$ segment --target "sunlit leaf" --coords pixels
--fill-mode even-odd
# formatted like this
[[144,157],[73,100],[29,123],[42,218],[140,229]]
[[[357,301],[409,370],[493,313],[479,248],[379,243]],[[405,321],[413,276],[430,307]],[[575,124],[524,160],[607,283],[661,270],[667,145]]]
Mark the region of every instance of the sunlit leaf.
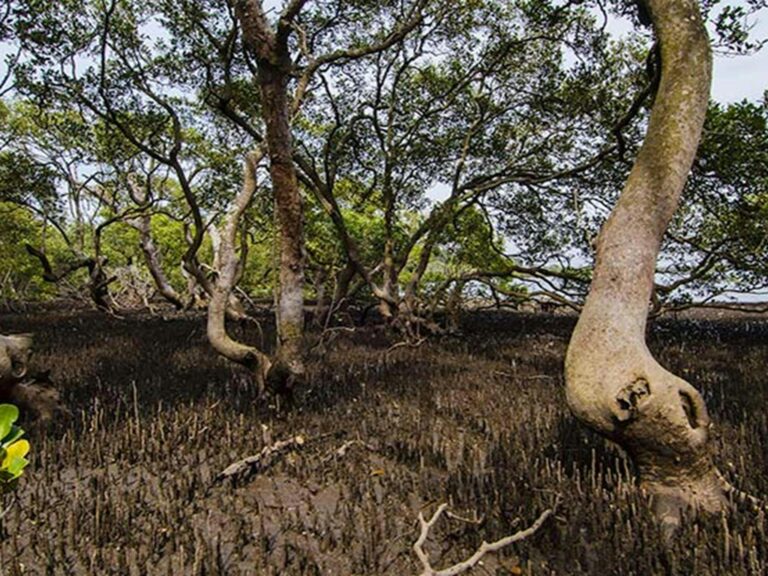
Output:
[[3,439],[11,432],[13,424],[18,418],[19,414],[18,408],[16,406],[9,404],[0,404],[0,439]]

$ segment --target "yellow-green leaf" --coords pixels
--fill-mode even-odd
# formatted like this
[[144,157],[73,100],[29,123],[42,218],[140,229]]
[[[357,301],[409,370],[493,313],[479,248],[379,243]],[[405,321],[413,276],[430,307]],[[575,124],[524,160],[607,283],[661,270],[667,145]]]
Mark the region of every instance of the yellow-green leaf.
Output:
[[15,458],[23,458],[28,453],[30,449],[30,443],[26,440],[23,439],[18,441],[7,447],[7,457],[9,460]]

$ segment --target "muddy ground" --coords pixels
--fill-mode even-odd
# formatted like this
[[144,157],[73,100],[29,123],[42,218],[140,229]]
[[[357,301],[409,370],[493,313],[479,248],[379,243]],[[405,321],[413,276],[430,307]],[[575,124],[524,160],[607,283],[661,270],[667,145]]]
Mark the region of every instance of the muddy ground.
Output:
[[[36,369],[50,368],[74,416],[47,429],[31,428],[32,460],[18,488],[17,500],[0,523],[0,574],[194,575],[417,574],[420,570],[411,546],[418,536],[418,512],[431,513],[441,501],[474,523],[443,517],[427,544],[435,566],[442,567],[466,557],[485,539],[495,539],[527,526],[560,495],[558,512],[534,536],[485,561],[472,574],[768,575],[768,524],[764,513],[741,508],[725,516],[687,521],[677,538],[666,547],[632,478],[632,467],[619,452],[578,425],[566,410],[560,366],[574,318],[479,312],[464,319],[463,336],[434,339],[416,348],[402,347],[386,352],[395,341],[375,326],[337,332],[333,341],[314,349],[308,380],[292,410],[277,409],[269,399],[257,400],[249,378],[216,356],[205,343],[203,316],[183,314],[154,317],[138,313],[119,320],[88,310],[57,309],[0,315],[0,333],[33,332],[37,335]],[[715,442],[720,469],[743,491],[768,496],[768,384],[768,322],[758,319],[657,321],[650,332],[650,345],[665,365],[702,389],[716,425]],[[279,455],[268,469],[238,482],[214,483],[216,475],[234,461],[259,452],[265,445],[298,436],[305,442]],[[244,337],[257,342],[260,334],[251,326]]]

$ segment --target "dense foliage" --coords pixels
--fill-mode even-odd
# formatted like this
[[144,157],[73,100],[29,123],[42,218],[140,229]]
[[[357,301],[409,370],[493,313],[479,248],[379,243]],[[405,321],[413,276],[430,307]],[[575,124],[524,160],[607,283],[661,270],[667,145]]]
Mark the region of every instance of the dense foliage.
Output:
[[[293,62],[289,87],[295,162],[304,197],[307,296],[331,306],[354,299],[378,303],[387,314],[423,315],[454,300],[514,305],[531,298],[579,306],[589,282],[594,238],[628,171],[653,97],[658,66],[641,13],[630,2],[576,3],[475,0],[450,9],[440,2],[329,2],[295,3],[299,9],[286,33]],[[161,273],[177,303],[206,300],[206,278],[216,274],[217,231],[240,185],[243,156],[266,138],[254,57],[247,48],[233,6],[214,0],[145,3],[132,0],[92,1],[87,4],[14,0],[1,17],[8,67],[0,113],[0,200],[8,215],[0,241],[8,245],[0,271],[5,299],[50,297],[58,291],[41,280],[47,264],[60,292],[87,284],[92,296],[108,294],[116,308],[147,304]],[[658,272],[657,309],[720,300],[736,291],[756,290],[765,284],[765,209],[766,103],[713,104],[685,205],[667,239]],[[270,176],[262,166],[259,189],[240,222],[241,297],[269,299],[276,281],[276,230]],[[706,2],[718,49],[744,53],[761,47],[744,26],[747,15],[764,7],[764,1],[736,5]],[[609,13],[635,18],[639,31],[616,41],[605,30]],[[25,242],[47,257],[48,263],[22,249]],[[267,16],[279,28],[282,16],[268,9]]]

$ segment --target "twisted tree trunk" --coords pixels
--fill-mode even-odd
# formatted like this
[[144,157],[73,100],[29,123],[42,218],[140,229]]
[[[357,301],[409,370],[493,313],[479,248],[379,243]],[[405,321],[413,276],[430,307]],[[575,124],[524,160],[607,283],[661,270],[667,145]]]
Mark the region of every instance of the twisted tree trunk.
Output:
[[[151,275],[159,294],[178,310],[185,308],[185,303],[182,298],[171,284],[163,270],[161,254],[154,242],[151,223],[151,215],[146,209],[134,217],[125,219],[127,223],[139,233],[139,241],[146,265]],[[151,179],[147,179],[147,187],[141,187],[133,175],[128,175],[128,193],[133,203],[138,207],[148,208],[151,204],[149,194]]]
[[167,301],[173,305],[178,311],[185,307],[185,303],[182,298],[171,284],[164,272],[162,265],[160,252],[154,242],[151,230],[151,218],[149,214],[143,214],[128,223],[139,232],[140,246],[145,259],[145,263],[151,275],[159,294]]
[[248,368],[254,375],[258,383],[259,391],[263,391],[272,363],[270,358],[260,350],[252,346],[234,340],[227,331],[226,320],[231,302],[232,292],[242,274],[242,263],[236,252],[237,229],[243,214],[249,205],[257,187],[256,170],[263,154],[261,150],[246,154],[242,189],[233,200],[224,220],[217,249],[218,271],[211,290],[207,316],[207,336],[213,348],[223,356]]
[[710,46],[696,0],[647,0],[647,6],[661,50],[661,79],[644,142],[620,198],[598,238],[594,280],[568,349],[565,368],[567,399],[572,411],[582,422],[624,447],[636,464],[642,486],[652,495],[657,516],[670,528],[679,523],[680,510],[689,507],[712,511],[720,509],[725,502],[723,485],[711,459],[708,441],[710,422],[703,398],[692,385],[664,369],[650,354],[645,341],[645,329],[660,243],[676,208],[696,152],[708,104],[711,72]]

